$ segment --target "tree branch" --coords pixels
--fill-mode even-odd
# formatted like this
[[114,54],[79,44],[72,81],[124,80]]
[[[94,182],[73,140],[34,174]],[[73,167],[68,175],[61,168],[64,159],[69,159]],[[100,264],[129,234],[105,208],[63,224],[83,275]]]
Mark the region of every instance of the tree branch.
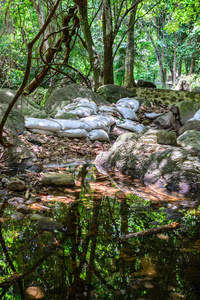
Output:
[[30,72],[31,67],[32,55],[32,49],[34,45],[36,42],[44,32],[51,20],[61,0],[56,0],[55,4],[54,4],[53,8],[48,17],[42,28],[40,29],[38,33],[31,42],[28,43],[28,53],[26,69],[23,81],[20,87],[17,91],[16,94],[11,102],[8,107],[2,119],[0,126],[0,142],[5,148],[12,146],[12,144],[4,140],[3,135],[3,129],[6,121],[9,115],[9,114],[13,107],[16,102],[23,92],[24,89],[27,83]]
[[130,238],[143,236],[156,234],[167,231],[172,230],[174,230],[180,228],[181,226],[180,224],[176,222],[172,222],[172,223],[165,225],[154,228],[149,229],[142,231],[134,233],[126,234],[127,235],[122,235],[120,239],[128,239]]

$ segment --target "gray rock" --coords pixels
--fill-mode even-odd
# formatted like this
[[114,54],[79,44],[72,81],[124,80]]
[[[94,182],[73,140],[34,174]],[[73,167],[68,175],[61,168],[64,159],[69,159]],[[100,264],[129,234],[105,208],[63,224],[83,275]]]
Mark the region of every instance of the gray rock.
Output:
[[17,211],[23,213],[24,214],[28,214],[32,211],[31,208],[22,204],[17,206]]
[[188,120],[193,117],[196,112],[200,109],[200,103],[189,101],[183,101],[178,104],[178,105],[180,116],[180,120],[182,125],[185,125]]
[[191,87],[189,82],[186,80],[182,78],[181,77],[177,84],[175,88],[174,89],[174,90],[179,91],[189,91],[189,92],[191,91]]
[[[10,89],[4,88],[6,89],[2,88],[4,89],[0,89],[0,94],[1,104],[8,104],[6,105],[10,104],[16,94],[16,91],[14,91]],[[22,107],[22,103],[23,105],[28,103],[26,99],[22,94],[17,101],[17,104],[16,102],[15,107]]]
[[171,112],[169,112],[157,118],[154,122],[154,124],[158,126],[160,128],[165,129],[173,127],[177,126],[176,125],[176,120],[174,114]]
[[187,122],[184,126],[180,128],[179,133],[179,135],[182,135],[185,131],[189,130],[193,130],[200,131],[200,121],[195,120],[193,121]]
[[43,218],[44,217],[38,214],[35,213],[30,215],[30,219],[34,221],[38,221],[38,220]]
[[26,188],[26,184],[22,181],[18,179],[13,179],[13,180],[6,183],[5,186],[8,190],[13,191],[24,191]]
[[192,89],[192,93],[193,92],[197,94],[200,94],[200,87],[194,87],[196,88]]
[[100,87],[97,91],[97,93],[107,101],[110,103],[116,103],[120,98],[131,97],[135,96],[135,93],[132,92],[122,87],[115,85],[111,84],[107,84]]
[[184,148],[189,150],[193,149],[193,148],[198,150],[199,152],[200,150],[200,132],[195,130],[186,130],[182,135],[178,137],[177,142],[179,146],[184,147]]
[[60,223],[56,221],[49,217],[43,217],[39,219],[35,224],[37,229],[45,231],[62,231],[63,227],[64,226]]
[[[29,160],[30,166],[36,159],[36,155],[32,152],[26,148],[19,138],[17,133],[21,133],[23,132],[25,128],[24,123],[24,118],[18,110],[14,109],[12,109],[9,116],[7,122],[6,120],[5,128],[9,138],[9,142],[13,144],[13,146],[9,147],[6,152],[6,156],[5,159],[7,162],[8,168],[19,168],[19,165],[24,165],[24,170],[26,166],[26,162]],[[0,104],[0,123],[1,121],[7,108],[7,104]]]
[[[12,109],[8,118],[6,122],[5,128],[10,130],[11,132],[11,134],[15,135],[24,131],[25,127],[24,126],[24,118],[21,113],[17,110],[16,109]],[[6,111],[7,107],[7,105],[5,104],[1,104],[0,102],[0,123]]]
[[44,185],[52,185],[61,186],[59,185],[68,186],[74,186],[75,184],[74,180],[74,176],[71,174],[57,173],[51,172],[53,173],[44,173],[44,175],[41,182],[43,186]]
[[138,79],[137,86],[139,87],[152,88],[156,88],[156,85],[151,82],[144,80],[140,79],[139,81]]
[[166,145],[171,145],[176,146],[177,144],[177,140],[176,133],[171,131],[167,131],[158,129],[149,129],[140,139],[140,141],[144,142]]
[[17,212],[13,214],[10,216],[14,219],[20,220],[24,219],[24,214],[20,212]]
[[[142,179],[147,184],[154,184],[158,187],[162,187],[168,191],[176,191],[182,193],[200,192],[200,158],[195,151],[191,152],[186,149],[173,146],[157,144],[155,141],[149,142],[150,137],[143,137],[134,140],[130,135],[125,134],[119,137],[110,150],[102,153],[97,156],[95,162],[98,167],[108,170],[115,168],[122,173],[133,177]],[[127,137],[129,141],[128,143],[126,137]]]

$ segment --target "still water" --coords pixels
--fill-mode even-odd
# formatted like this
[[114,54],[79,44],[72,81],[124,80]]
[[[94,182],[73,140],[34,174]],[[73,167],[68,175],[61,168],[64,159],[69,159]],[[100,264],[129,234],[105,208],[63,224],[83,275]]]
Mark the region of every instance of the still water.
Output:
[[[55,189],[41,187],[35,190],[35,197],[39,199],[37,203],[29,203],[27,211],[16,215],[17,207],[5,200],[1,206],[0,213],[0,299],[92,299],[200,299],[200,221],[199,198],[194,195],[193,199],[184,197],[180,195],[167,195],[154,187],[147,188],[139,182],[118,174],[100,174],[92,163],[79,163],[61,167],[60,171],[73,172],[77,178],[76,187]],[[180,224],[180,229],[161,232],[157,231],[149,235],[148,230],[152,228],[157,228],[175,221]],[[122,240],[123,235],[135,232],[144,232],[142,236]],[[37,226],[40,217],[56,222]]]

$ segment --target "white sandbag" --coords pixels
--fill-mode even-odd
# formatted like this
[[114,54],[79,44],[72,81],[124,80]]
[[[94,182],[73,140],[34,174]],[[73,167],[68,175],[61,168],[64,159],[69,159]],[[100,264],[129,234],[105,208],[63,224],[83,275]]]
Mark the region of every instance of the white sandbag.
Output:
[[60,124],[56,121],[58,120],[54,121],[53,119],[48,119],[30,118],[26,118],[25,121],[25,127],[30,129],[32,128],[36,129],[47,130],[55,132],[60,130],[62,129]]
[[99,120],[103,121],[108,126],[114,125],[116,122],[116,120],[113,116],[109,115],[99,115],[98,118],[99,116]]
[[[111,116],[107,115],[93,115],[92,117],[91,115],[90,121],[91,119],[94,120],[99,121],[106,125],[106,126],[110,126],[114,124],[115,124],[115,118]],[[84,121],[85,120],[86,122],[90,119],[88,118],[84,118],[84,119],[80,119]]]
[[188,120],[188,122],[192,121],[196,121],[194,120],[199,121],[200,121],[200,110],[198,110],[191,119]]
[[115,108],[117,107],[112,106],[108,106],[104,105],[99,107],[99,112],[114,113],[118,113],[117,109]]
[[164,114],[162,113],[147,113],[143,114],[146,115],[144,116],[150,119],[154,119]]
[[117,121],[116,124],[118,127],[129,130],[135,132],[139,133],[143,132],[145,128],[144,125],[134,122],[130,120],[127,120],[123,121]]
[[109,129],[107,123],[101,119],[99,118],[104,116],[92,116],[90,117],[80,119],[80,121],[85,123],[89,125],[92,129],[102,129],[106,131],[110,130]]
[[126,102],[117,102],[117,106],[125,107],[131,109],[133,108]]
[[70,120],[60,119],[56,119],[56,121],[60,124],[61,128],[61,130],[75,129],[85,129],[86,131],[90,131],[92,130],[91,126],[90,126],[86,123],[84,123],[78,120]]
[[84,138],[88,136],[88,132],[84,129],[69,129],[67,130],[56,132],[57,135],[61,137],[65,137],[78,138]]
[[80,108],[81,107],[85,107],[90,109],[95,112],[99,111],[98,110],[98,108],[96,104],[94,103],[88,103],[82,102],[84,103],[79,103],[76,107]]
[[128,108],[117,106],[118,111],[120,112],[124,119],[129,119],[131,120],[138,121],[138,119],[134,111],[134,110]]
[[48,130],[36,129],[32,128],[34,129],[29,129],[32,133],[36,133],[48,135],[54,136],[55,134],[55,132],[49,131]]
[[91,116],[93,113],[93,111],[87,108],[81,107],[83,108],[76,108],[73,110],[72,110],[68,112],[76,115],[80,118],[87,117]]
[[104,142],[109,142],[109,137],[107,133],[108,132],[103,131],[105,130],[100,129],[98,130],[93,130],[89,132],[89,137],[91,141],[95,141],[96,140]]
[[125,98],[122,98],[118,100],[116,104],[118,105],[118,104],[122,103],[126,103],[136,112],[139,108],[140,104],[139,101],[133,98],[128,98],[129,97]]

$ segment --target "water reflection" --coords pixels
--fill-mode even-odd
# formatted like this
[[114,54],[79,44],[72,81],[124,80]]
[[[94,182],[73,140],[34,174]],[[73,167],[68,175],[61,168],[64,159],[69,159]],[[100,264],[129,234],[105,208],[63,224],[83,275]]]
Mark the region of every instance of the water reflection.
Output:
[[[26,215],[21,220],[10,218],[16,209],[5,200],[0,211],[0,239],[1,246],[0,251],[0,299],[180,299],[199,299],[200,273],[200,239],[199,230],[200,225],[197,206],[191,212],[176,203],[176,211],[170,197],[163,200],[157,204],[148,200],[148,194],[143,200],[131,193],[139,187],[144,196],[146,191],[142,189],[138,182],[131,185],[131,179],[122,185],[124,178],[119,179],[110,175],[104,175],[97,173],[93,165],[84,164],[79,168],[75,167],[77,183],[75,188],[52,189],[47,193],[41,192],[42,203],[37,204],[44,209],[39,209],[37,205],[31,206],[32,212]],[[181,222],[181,229],[175,231],[157,235],[143,236],[127,240],[120,240],[121,236],[131,232],[143,231],[159,225],[164,225],[174,220],[174,210],[180,214],[175,221]],[[45,217],[50,217],[64,226],[62,231],[53,230],[49,231],[41,230],[36,225],[35,219],[31,217],[33,213]],[[169,220],[169,210],[172,215]],[[167,206],[169,201],[171,206]]]

